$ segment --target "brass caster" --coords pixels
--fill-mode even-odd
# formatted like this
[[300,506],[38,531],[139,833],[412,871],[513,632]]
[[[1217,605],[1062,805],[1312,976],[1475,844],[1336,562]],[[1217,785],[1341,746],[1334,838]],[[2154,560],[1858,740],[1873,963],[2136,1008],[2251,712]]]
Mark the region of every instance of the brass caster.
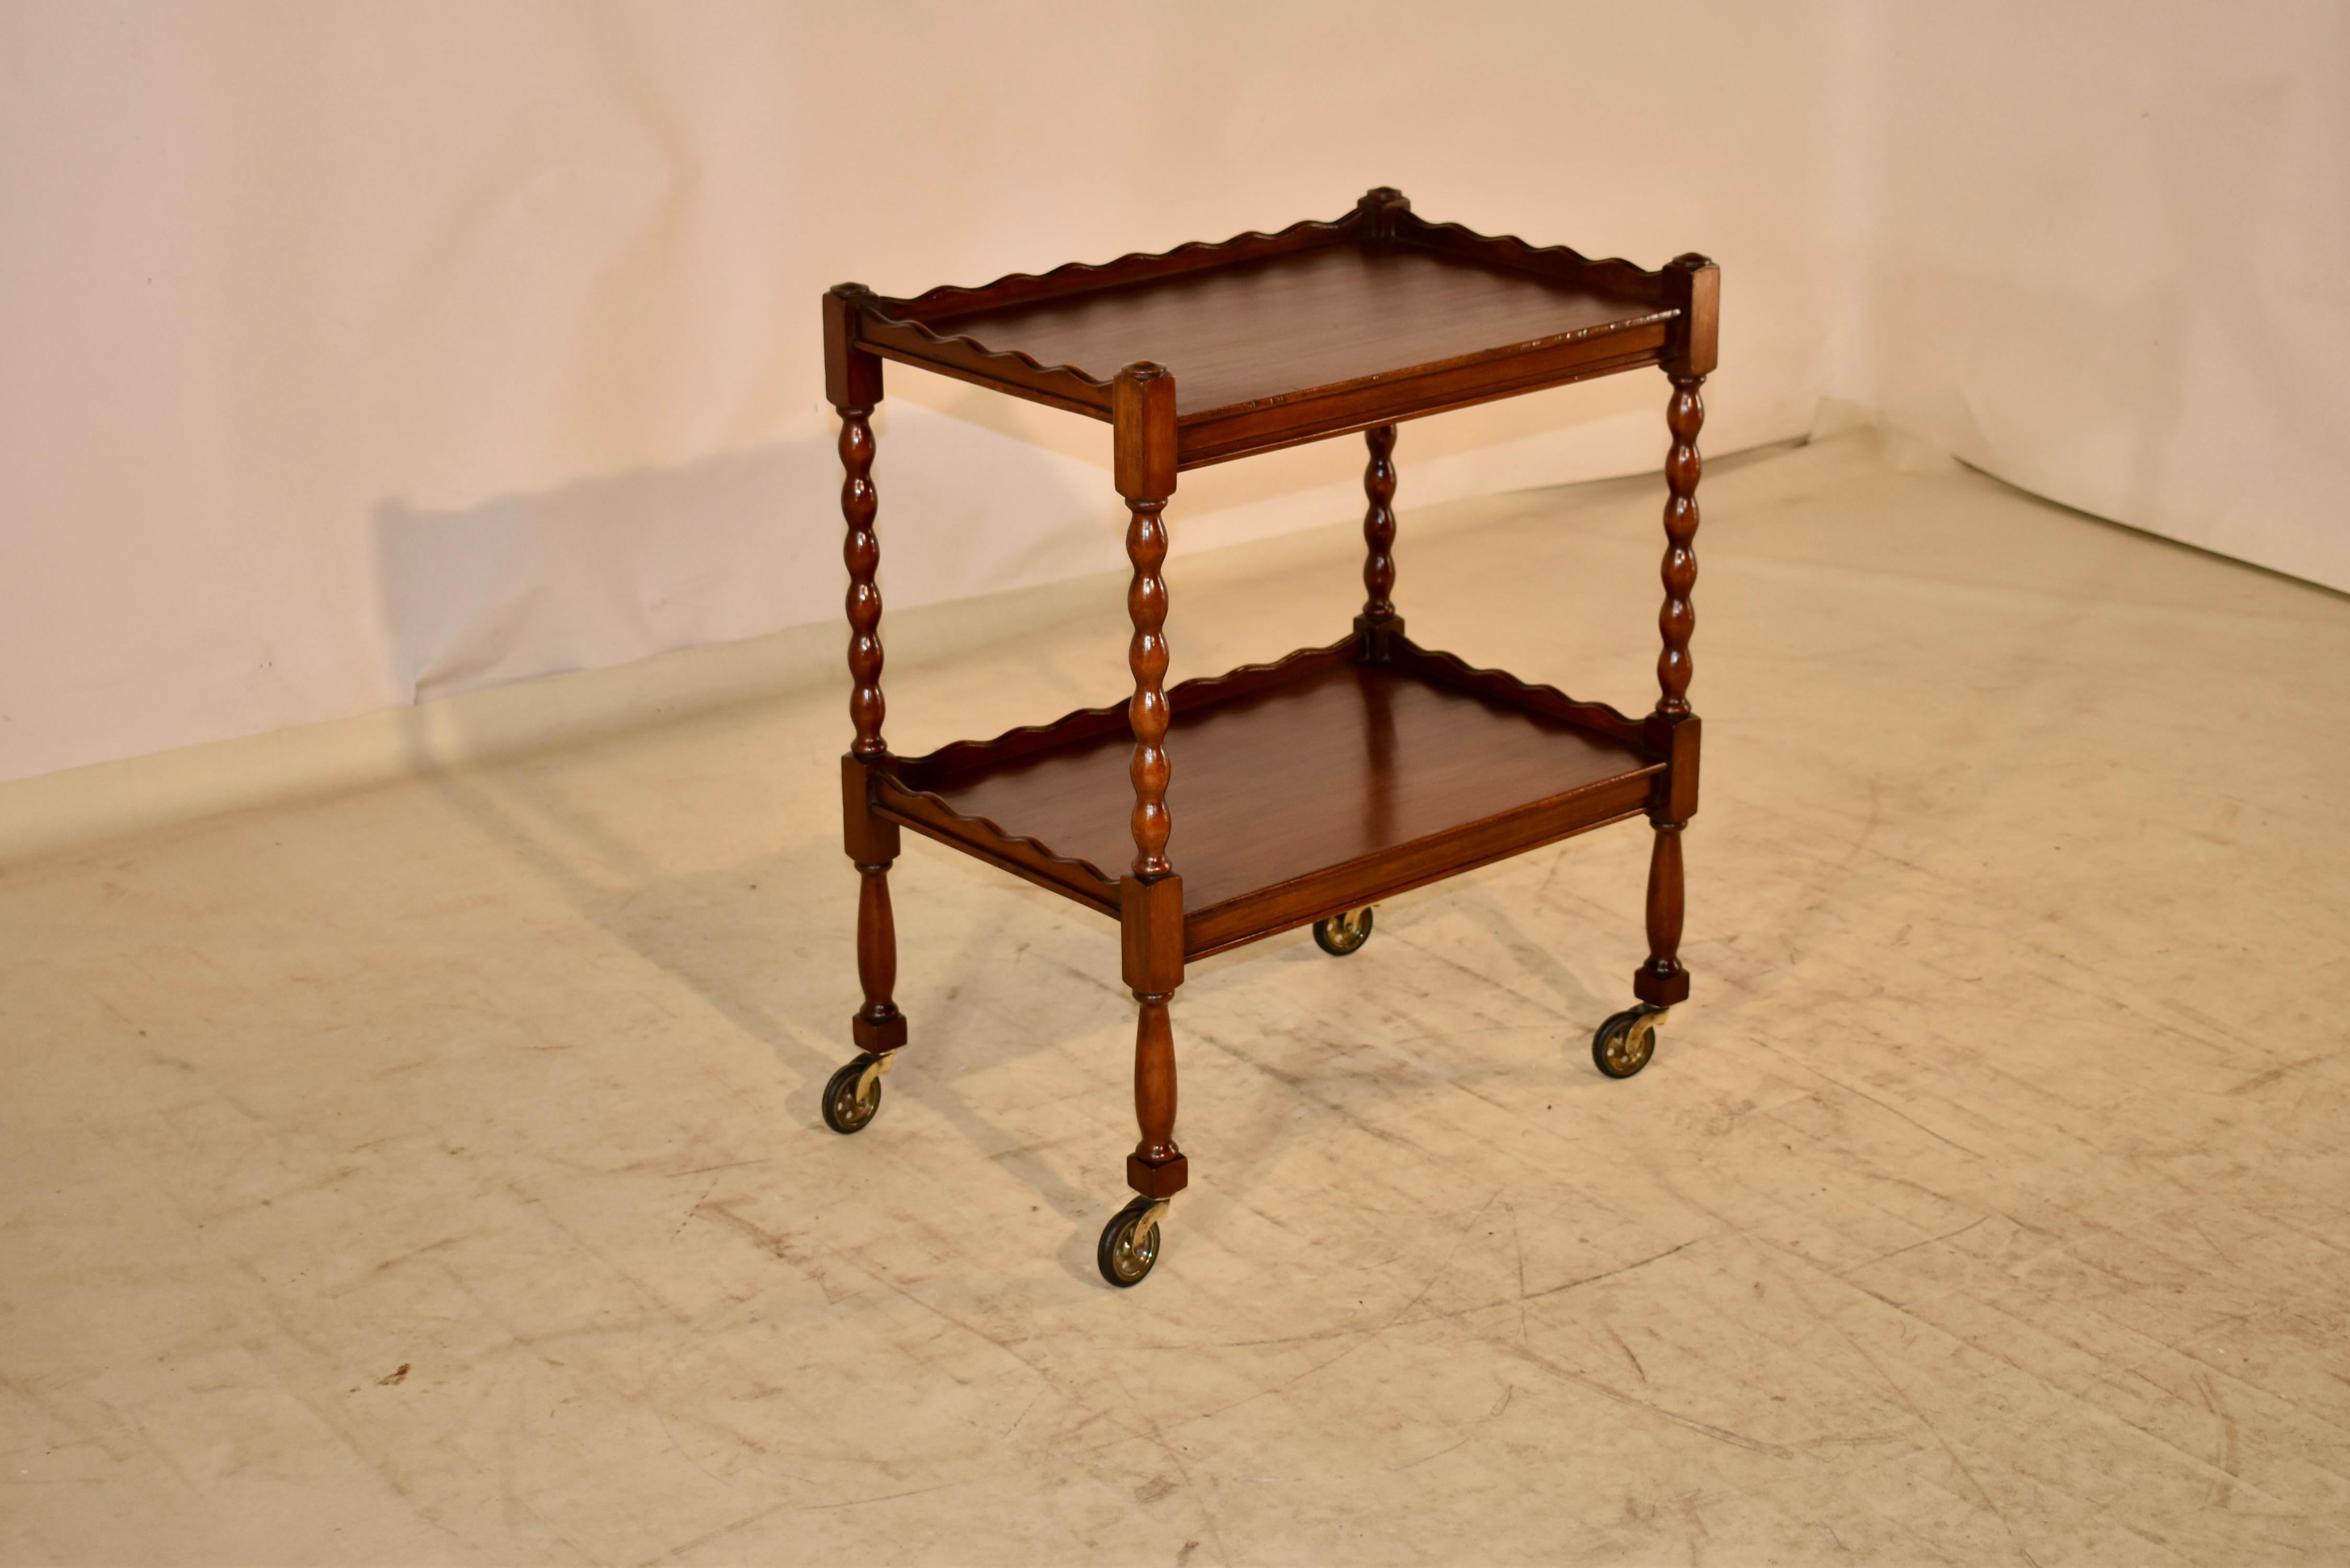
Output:
[[1603,1022],[1593,1037],[1593,1056],[1596,1069],[1608,1077],[1621,1079],[1634,1075],[1648,1064],[1654,1053],[1657,1031],[1667,1010],[1644,1002]]
[[896,1052],[881,1054],[861,1053],[832,1075],[826,1087],[821,1106],[824,1122],[837,1134],[855,1134],[868,1125],[878,1112],[882,1092],[881,1077],[890,1070]]
[[1324,951],[1334,956],[1347,956],[1360,950],[1371,935],[1374,923],[1374,909],[1367,908],[1346,912],[1315,921],[1313,928],[1314,940]]
[[1160,1220],[1170,1208],[1170,1199],[1138,1197],[1110,1219],[1097,1243],[1097,1265],[1104,1279],[1115,1287],[1129,1288],[1145,1279],[1154,1265],[1160,1248]]

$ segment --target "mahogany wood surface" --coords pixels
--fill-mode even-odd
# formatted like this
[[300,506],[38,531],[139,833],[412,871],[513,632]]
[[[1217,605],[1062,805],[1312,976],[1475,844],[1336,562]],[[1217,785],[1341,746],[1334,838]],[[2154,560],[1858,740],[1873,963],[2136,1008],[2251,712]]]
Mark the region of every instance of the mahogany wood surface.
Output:
[[1118,917],[1121,924],[1122,975],[1129,988],[1139,994],[1168,994],[1182,982],[1184,966],[1182,877],[1175,875],[1147,880],[1128,874],[1118,884]]
[[1179,414],[1191,416],[1415,368],[1668,319],[1672,309],[1408,245],[1341,243],[1048,299],[931,319],[929,327],[1105,379],[1125,364],[1145,359],[1166,365],[1181,377]]
[[1684,918],[1684,895],[1680,823],[1660,823],[1655,826],[1645,906],[1645,923],[1650,955],[1635,975],[1635,995],[1658,1006],[1670,1006],[1687,998],[1689,977],[1677,960]]
[[[1202,681],[1175,689],[1164,748],[1176,760],[1165,799],[1172,827],[1165,854],[1182,872],[1189,928],[1223,906],[1354,866],[1382,893],[1429,879],[1428,867],[1404,852],[1424,844],[1442,866],[1449,839],[1493,826],[1511,852],[1643,808],[1662,763],[1639,749],[1638,723],[1613,714],[1623,733],[1610,736],[1564,715],[1612,711],[1548,693],[1556,711],[1429,679],[1403,663],[1359,663],[1344,646],[1304,652],[1274,668],[1283,678],[1229,695]],[[1128,735],[1099,723],[1100,710],[1072,715],[1056,727],[1066,739],[994,753],[974,746],[948,747],[930,759],[893,762],[882,810],[918,829],[965,844],[989,834],[1059,861],[1035,878],[1104,909],[1115,905],[1114,868],[1131,854]],[[1186,950],[1203,951],[1202,929],[1191,930]],[[1331,912],[1318,908],[1272,929]]]
[[1128,1160],[1128,1182],[1135,1191],[1152,1198],[1172,1197],[1188,1183],[1188,1163],[1174,1141],[1173,1131],[1177,1107],[1177,1074],[1167,995],[1137,992],[1139,1002],[1134,1093],[1139,1140]]
[[1126,547],[1133,573],[1128,592],[1128,612],[1133,629],[1128,659],[1136,688],[1128,710],[1133,745],[1128,772],[1133,794],[1130,828],[1136,850],[1131,870],[1147,881],[1170,873],[1165,852],[1170,829],[1167,794],[1170,767],[1162,743],[1169,726],[1169,708],[1163,683],[1170,654],[1163,630],[1168,607],[1167,586],[1160,573],[1170,546],[1162,513],[1175,484],[1174,415],[1178,393],[1173,379],[1159,367],[1144,361],[1123,368],[1113,389],[1116,431],[1115,477],[1131,513]]
[[1112,384],[1120,368],[1147,360],[1180,375],[1179,465],[1191,467],[1649,363],[1700,375],[1712,367],[1717,274],[1704,258],[1690,254],[1658,271],[1419,219],[1395,191],[1371,191],[1347,217],[1090,265],[1074,263],[1040,275],[1016,274],[976,288],[943,287],[899,299],[847,284],[834,290],[855,348],[1100,419],[1112,419]]
[[870,808],[884,820],[911,827],[918,832],[1115,918],[1120,918],[1119,879],[1089,861],[1059,855],[1035,836],[1016,833],[992,819],[958,811],[951,802],[936,792],[910,787],[889,771],[878,769],[871,777]]
[[853,1019],[852,1036],[860,1049],[879,1053],[898,1048],[905,1043],[907,1024],[892,1000],[897,965],[895,929],[885,865],[859,867],[861,879],[857,929],[857,959],[864,1002]]
[[1131,501],[1128,551],[1135,570],[1128,598],[1134,628],[1128,656],[1137,688],[1129,707],[1129,725],[1133,742],[1128,772],[1134,796],[1129,826],[1136,849],[1132,870],[1145,878],[1165,876],[1172,869],[1164,854],[1170,830],[1167,799],[1170,770],[1163,742],[1170,722],[1162,682],[1170,655],[1163,632],[1168,590],[1159,571],[1169,547],[1163,519],[1164,500]]
[[1364,527],[1366,556],[1363,576],[1366,593],[1362,621],[1385,623],[1396,620],[1396,607],[1392,599],[1397,573],[1393,553],[1399,524],[1393,507],[1398,475],[1392,458],[1398,433],[1394,424],[1374,426],[1365,431],[1368,457],[1363,480],[1367,502]]
[[1655,711],[1664,715],[1686,714],[1691,710],[1685,697],[1694,670],[1689,647],[1695,625],[1691,597],[1698,568],[1692,543],[1700,520],[1695,492],[1702,469],[1696,442],[1704,416],[1700,392],[1702,376],[1675,376],[1667,421],[1673,442],[1667,458],[1665,472],[1669,493],[1663,517],[1668,544],[1660,571],[1666,596],[1659,620],[1662,647],[1659,666],[1660,697]]
[[1710,357],[1695,357],[1668,368],[1674,389],[1666,418],[1672,442],[1664,468],[1669,491],[1663,518],[1668,545],[1659,572],[1666,594],[1660,614],[1659,694],[1651,722],[1666,727],[1677,754],[1687,745],[1687,762],[1649,806],[1654,836],[1646,898],[1646,924],[1650,953],[1634,975],[1635,994],[1658,1007],[1676,1005],[1689,995],[1689,975],[1677,960],[1685,909],[1681,835],[1696,802],[1695,721],[1686,696],[1694,670],[1689,646],[1696,625],[1692,599],[1698,567],[1693,545],[1700,516],[1695,494],[1702,466],[1696,442],[1705,414],[1700,392],[1705,376],[1689,372],[1691,364],[1711,364]]
[[863,1002],[851,1020],[852,1038],[860,1050],[881,1054],[903,1047],[909,1025],[892,1000],[898,955],[887,872],[898,851],[898,827],[873,814],[869,797],[869,767],[888,753],[882,732],[885,706],[880,682],[884,657],[879,633],[881,603],[876,579],[879,564],[878,494],[870,477],[876,450],[869,418],[883,391],[879,359],[851,344],[856,291],[837,288],[826,296],[824,321],[827,389],[842,421],[837,448],[844,472],[841,503],[846,527],[844,560],[851,578],[845,605],[850,629],[847,659],[851,679],[849,711],[855,737],[844,763],[845,847],[860,873],[856,948]]
[[881,735],[886,706],[879,683],[885,658],[878,631],[882,605],[876,581],[879,545],[874,527],[879,498],[869,476],[876,451],[867,407],[842,409],[838,449],[844,469],[841,507],[847,525],[843,555],[850,575],[846,610],[851,631],[847,659],[852,679],[849,708],[855,734],[850,754],[868,759],[888,750]]

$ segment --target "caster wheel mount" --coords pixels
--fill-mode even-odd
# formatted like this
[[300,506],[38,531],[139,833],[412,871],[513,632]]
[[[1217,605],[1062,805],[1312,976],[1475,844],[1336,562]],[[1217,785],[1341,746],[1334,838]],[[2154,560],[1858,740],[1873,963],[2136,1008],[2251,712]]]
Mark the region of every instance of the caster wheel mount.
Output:
[[1374,924],[1374,909],[1367,908],[1348,911],[1315,921],[1313,927],[1314,940],[1324,951],[1333,956],[1347,956],[1360,950],[1371,936]]
[[1609,1017],[1596,1031],[1593,1039],[1593,1059],[1599,1072],[1611,1078],[1628,1078],[1642,1070],[1653,1057],[1658,1029],[1666,1010],[1645,1002]]
[[833,1075],[826,1085],[821,1108],[825,1124],[842,1136],[858,1132],[872,1121],[879,1109],[882,1095],[881,1077],[889,1072],[894,1052],[879,1055],[862,1052]]
[[1129,1289],[1149,1274],[1159,1256],[1161,1237],[1159,1221],[1170,1207],[1167,1199],[1138,1197],[1110,1219],[1097,1243],[1097,1263],[1103,1277],[1110,1285]]

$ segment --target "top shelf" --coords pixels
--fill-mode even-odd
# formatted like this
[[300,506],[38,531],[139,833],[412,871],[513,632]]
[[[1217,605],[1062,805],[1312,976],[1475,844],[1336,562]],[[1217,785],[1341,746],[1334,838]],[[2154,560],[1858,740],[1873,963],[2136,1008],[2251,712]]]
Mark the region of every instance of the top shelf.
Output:
[[1152,360],[1178,371],[1178,418],[1292,397],[1305,391],[1492,353],[1505,353],[1669,321],[1675,309],[1535,275],[1503,270],[1418,247],[1342,241],[1306,249],[1041,300],[934,317],[924,323],[934,332],[987,345],[1012,345],[1046,364],[1065,364],[1103,379],[1125,364]]
[[978,288],[942,287],[900,300],[847,285],[837,290],[842,345],[1107,421],[1113,379],[1123,367],[1146,361],[1164,368],[1175,380],[1179,466],[1191,467],[1647,364],[1702,375],[1713,366],[1715,271],[1693,254],[1655,271],[1419,220],[1398,192],[1375,190],[1344,218],[1113,262],[1006,277]]

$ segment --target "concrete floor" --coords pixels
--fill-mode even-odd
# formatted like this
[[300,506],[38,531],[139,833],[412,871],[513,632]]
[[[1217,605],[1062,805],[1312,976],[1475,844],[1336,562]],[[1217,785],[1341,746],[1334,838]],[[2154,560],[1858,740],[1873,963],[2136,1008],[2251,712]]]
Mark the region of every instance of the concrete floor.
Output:
[[[1159,1272],[1130,1293],[1095,1278],[1093,1238],[1122,1195],[1131,1027],[1109,924],[910,835],[895,884],[912,1047],[872,1128],[844,1140],[819,1125],[816,1091],[847,1050],[854,883],[837,834],[843,682],[528,758],[160,832],[0,871],[0,1560],[97,1563],[2283,1563],[2350,1558],[2350,600],[2082,519],[1866,433],[1718,466],[1706,483],[1694,701],[1708,721],[1705,805],[1689,836],[1692,997],[1640,1078],[1603,1081],[1586,1045],[1638,960],[1645,831],[1620,826],[1392,901],[1362,955],[1334,961],[1299,933],[1196,965],[1174,1008],[1193,1188],[1177,1203]],[[1659,483],[1650,478],[1414,513],[1405,432],[1400,602],[1419,639],[1635,708],[1651,700]],[[1123,593],[1099,581],[898,618],[887,684],[900,751],[1121,694]],[[1352,528],[1176,561],[1178,674],[1329,638],[1356,597]]]

